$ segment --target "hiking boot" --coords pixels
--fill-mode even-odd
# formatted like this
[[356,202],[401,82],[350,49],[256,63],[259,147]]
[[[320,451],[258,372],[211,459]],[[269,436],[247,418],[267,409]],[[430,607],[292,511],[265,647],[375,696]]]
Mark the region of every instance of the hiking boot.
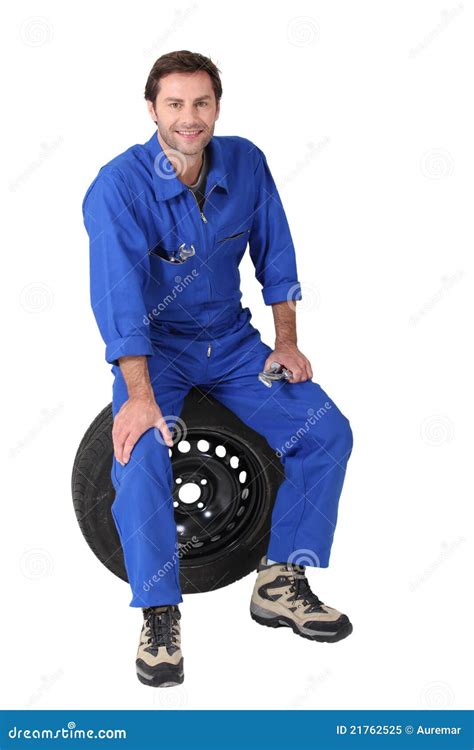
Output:
[[180,621],[181,615],[178,605],[163,605],[143,608],[144,623],[142,627],[136,662],[136,670],[138,679],[144,684],[156,687],[168,687],[182,683],[184,679],[183,658],[180,647]]
[[257,570],[258,574],[252,595],[250,607],[251,617],[260,624],[272,627],[288,626],[297,634],[308,639],[325,642],[335,642],[347,637],[352,631],[353,627],[346,615],[323,603],[311,590],[305,574],[305,566],[291,563],[279,563],[268,565],[264,555],[259,564]]

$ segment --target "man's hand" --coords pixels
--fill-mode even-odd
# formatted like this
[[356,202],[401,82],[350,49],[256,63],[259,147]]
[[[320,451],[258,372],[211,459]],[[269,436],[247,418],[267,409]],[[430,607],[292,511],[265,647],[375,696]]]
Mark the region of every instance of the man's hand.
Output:
[[275,348],[271,355],[265,360],[264,370],[269,369],[272,362],[275,361],[290,371],[293,375],[289,381],[290,383],[303,382],[313,377],[313,374],[310,362],[299,350],[297,346],[296,321],[296,312],[295,303],[288,300],[272,304],[272,308],[276,333]]
[[122,406],[115,417],[112,433],[114,452],[117,461],[123,465],[128,463],[132,449],[140,437],[151,427],[155,427],[159,429],[165,444],[172,448],[174,442],[155,398],[149,375],[147,359],[145,355],[138,356],[126,356],[119,358],[119,366],[127,386],[128,399]]
[[272,362],[275,361],[282,365],[293,373],[293,377],[288,382],[292,383],[303,382],[313,377],[313,373],[310,362],[302,353],[294,343],[277,343],[275,349],[265,362],[264,370],[269,369]]
[[128,399],[122,406],[115,417],[113,427],[112,434],[115,458],[122,465],[128,464],[132,449],[143,433],[152,427],[157,427],[160,431],[165,444],[172,448],[173,439],[159,407],[153,398],[134,397]]

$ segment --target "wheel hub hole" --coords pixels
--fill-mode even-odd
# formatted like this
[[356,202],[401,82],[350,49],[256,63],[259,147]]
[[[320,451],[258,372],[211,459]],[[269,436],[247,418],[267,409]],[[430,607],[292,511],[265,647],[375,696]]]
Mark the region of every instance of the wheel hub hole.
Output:
[[192,482],[188,482],[181,486],[178,492],[178,496],[181,502],[185,504],[193,504],[200,498],[201,494],[201,490],[198,484]]

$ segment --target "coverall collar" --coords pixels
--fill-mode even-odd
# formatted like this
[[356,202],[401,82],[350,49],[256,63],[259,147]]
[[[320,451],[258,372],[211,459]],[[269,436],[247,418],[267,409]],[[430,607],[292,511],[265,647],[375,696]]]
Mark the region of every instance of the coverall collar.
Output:
[[[164,153],[160,143],[159,143],[156,130],[145,145],[152,158],[154,164],[160,164],[162,159],[166,159],[166,166],[164,166],[162,175],[160,175],[160,169],[153,168],[153,179],[155,195],[157,200],[166,200],[175,196],[188,188],[176,175],[171,176],[173,172],[172,166]],[[212,186],[216,184],[220,185],[228,193],[227,171],[223,156],[222,148],[217,138],[214,135],[209,142],[207,148],[210,159],[209,170],[207,180],[207,185]]]

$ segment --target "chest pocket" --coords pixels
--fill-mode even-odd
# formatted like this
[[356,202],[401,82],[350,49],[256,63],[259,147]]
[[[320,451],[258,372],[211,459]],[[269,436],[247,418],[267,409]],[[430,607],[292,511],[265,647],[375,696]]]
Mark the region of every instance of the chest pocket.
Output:
[[[196,254],[180,253],[179,248],[181,243],[175,241],[174,246],[171,242],[177,238],[168,237],[164,240],[159,240],[155,246],[148,251],[149,259],[151,282],[157,286],[161,294],[166,295],[171,294],[173,298],[184,300],[184,298],[192,299],[192,294],[196,292],[195,282],[198,275]],[[179,261],[180,255],[186,259]],[[179,260],[172,260],[175,256]],[[188,250],[190,245],[185,245]]]
[[176,266],[181,264],[187,260],[195,254],[194,247],[186,244],[176,242],[176,247],[171,247],[170,242],[160,240],[154,247],[153,249],[149,250],[149,254],[153,256],[157,256],[165,262]]
[[239,294],[240,278],[238,267],[247,247],[252,224],[252,218],[235,219],[218,229],[216,233],[215,245],[209,263],[212,274],[211,282],[216,296],[223,298],[228,298]]

